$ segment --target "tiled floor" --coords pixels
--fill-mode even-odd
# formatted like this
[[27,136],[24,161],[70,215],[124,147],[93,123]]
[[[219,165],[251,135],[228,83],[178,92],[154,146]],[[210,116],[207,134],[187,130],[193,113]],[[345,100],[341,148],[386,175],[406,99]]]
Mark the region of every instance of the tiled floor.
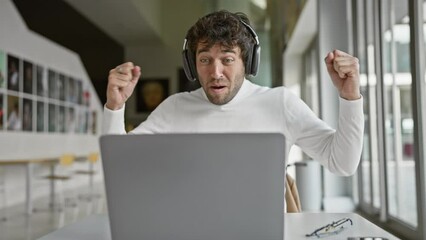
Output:
[[106,212],[106,204],[104,195],[103,184],[100,184],[95,187],[97,193],[101,193],[91,201],[80,197],[77,202],[77,206],[67,206],[62,211],[48,208],[48,198],[38,199],[34,201],[34,206],[37,210],[30,216],[25,214],[25,206],[21,205],[1,211],[0,212],[0,216],[6,215],[7,217],[6,221],[0,221],[0,240],[30,240],[37,239],[61,227],[93,214],[104,213]]

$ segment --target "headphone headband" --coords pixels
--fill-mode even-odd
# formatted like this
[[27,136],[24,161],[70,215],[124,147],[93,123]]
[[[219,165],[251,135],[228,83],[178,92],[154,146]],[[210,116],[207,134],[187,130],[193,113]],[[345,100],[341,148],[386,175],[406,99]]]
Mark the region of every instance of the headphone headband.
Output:
[[260,43],[257,35],[253,28],[248,24],[245,22],[241,20],[240,21],[249,31],[255,40],[256,41],[256,45],[260,45]]

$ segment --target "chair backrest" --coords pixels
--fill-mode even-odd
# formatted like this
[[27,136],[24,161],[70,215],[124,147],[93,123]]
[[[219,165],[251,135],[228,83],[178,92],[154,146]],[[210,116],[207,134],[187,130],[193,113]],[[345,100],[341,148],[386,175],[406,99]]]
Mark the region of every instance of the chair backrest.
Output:
[[92,152],[94,153],[90,153],[88,156],[88,160],[90,163],[94,163],[98,161],[99,159],[99,153],[97,152]]
[[286,174],[286,184],[285,201],[286,199],[287,212],[290,213],[301,212],[301,205],[298,192],[297,186],[293,178],[287,173]]
[[70,154],[66,153],[68,154],[64,154],[60,157],[59,162],[59,164],[63,166],[69,166],[73,164],[75,159],[75,155],[71,154]]

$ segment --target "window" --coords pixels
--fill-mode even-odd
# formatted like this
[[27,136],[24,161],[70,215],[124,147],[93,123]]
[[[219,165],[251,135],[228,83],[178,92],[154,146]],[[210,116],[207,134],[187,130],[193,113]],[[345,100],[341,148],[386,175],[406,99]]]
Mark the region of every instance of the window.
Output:
[[415,165],[413,151],[413,133],[410,129],[410,123],[412,128],[413,124],[412,107],[411,100],[412,82],[410,62],[410,30],[408,12],[408,0],[388,0],[383,2],[382,8],[383,18],[383,30],[382,35],[383,43],[383,87],[385,114],[386,151],[387,173],[387,194],[389,215],[405,222],[415,227],[417,223],[416,186],[415,177]]
[[[364,98],[364,111],[366,122],[363,153],[359,170],[359,177],[360,209],[372,219],[389,230],[398,232],[407,239],[417,239],[424,238],[422,229],[419,225],[420,213],[417,200],[423,190],[417,184],[415,175],[419,173],[417,164],[425,159],[416,159],[419,151],[416,147],[420,138],[416,138],[415,128],[417,119],[414,115],[414,107],[424,112],[423,108],[417,106],[420,97],[413,84],[413,66],[418,68],[417,58],[411,57],[410,47],[414,44],[410,38],[410,27],[417,27],[411,20],[409,9],[422,9],[416,6],[423,4],[423,11],[426,10],[426,0],[394,0],[364,1],[353,0],[352,5],[354,16],[355,35],[354,49],[360,62],[361,91]],[[424,33],[426,19],[423,12],[422,21]],[[426,32],[422,38],[417,40],[426,43]],[[426,85],[426,79],[422,80],[422,88]],[[419,98],[413,101],[413,97]]]

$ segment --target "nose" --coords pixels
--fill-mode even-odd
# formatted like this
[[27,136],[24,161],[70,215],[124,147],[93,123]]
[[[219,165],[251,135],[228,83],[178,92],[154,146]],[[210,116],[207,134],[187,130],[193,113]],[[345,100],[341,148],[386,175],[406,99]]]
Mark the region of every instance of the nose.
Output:
[[211,77],[215,79],[219,79],[223,77],[223,63],[222,65],[221,61],[214,61],[211,66]]

